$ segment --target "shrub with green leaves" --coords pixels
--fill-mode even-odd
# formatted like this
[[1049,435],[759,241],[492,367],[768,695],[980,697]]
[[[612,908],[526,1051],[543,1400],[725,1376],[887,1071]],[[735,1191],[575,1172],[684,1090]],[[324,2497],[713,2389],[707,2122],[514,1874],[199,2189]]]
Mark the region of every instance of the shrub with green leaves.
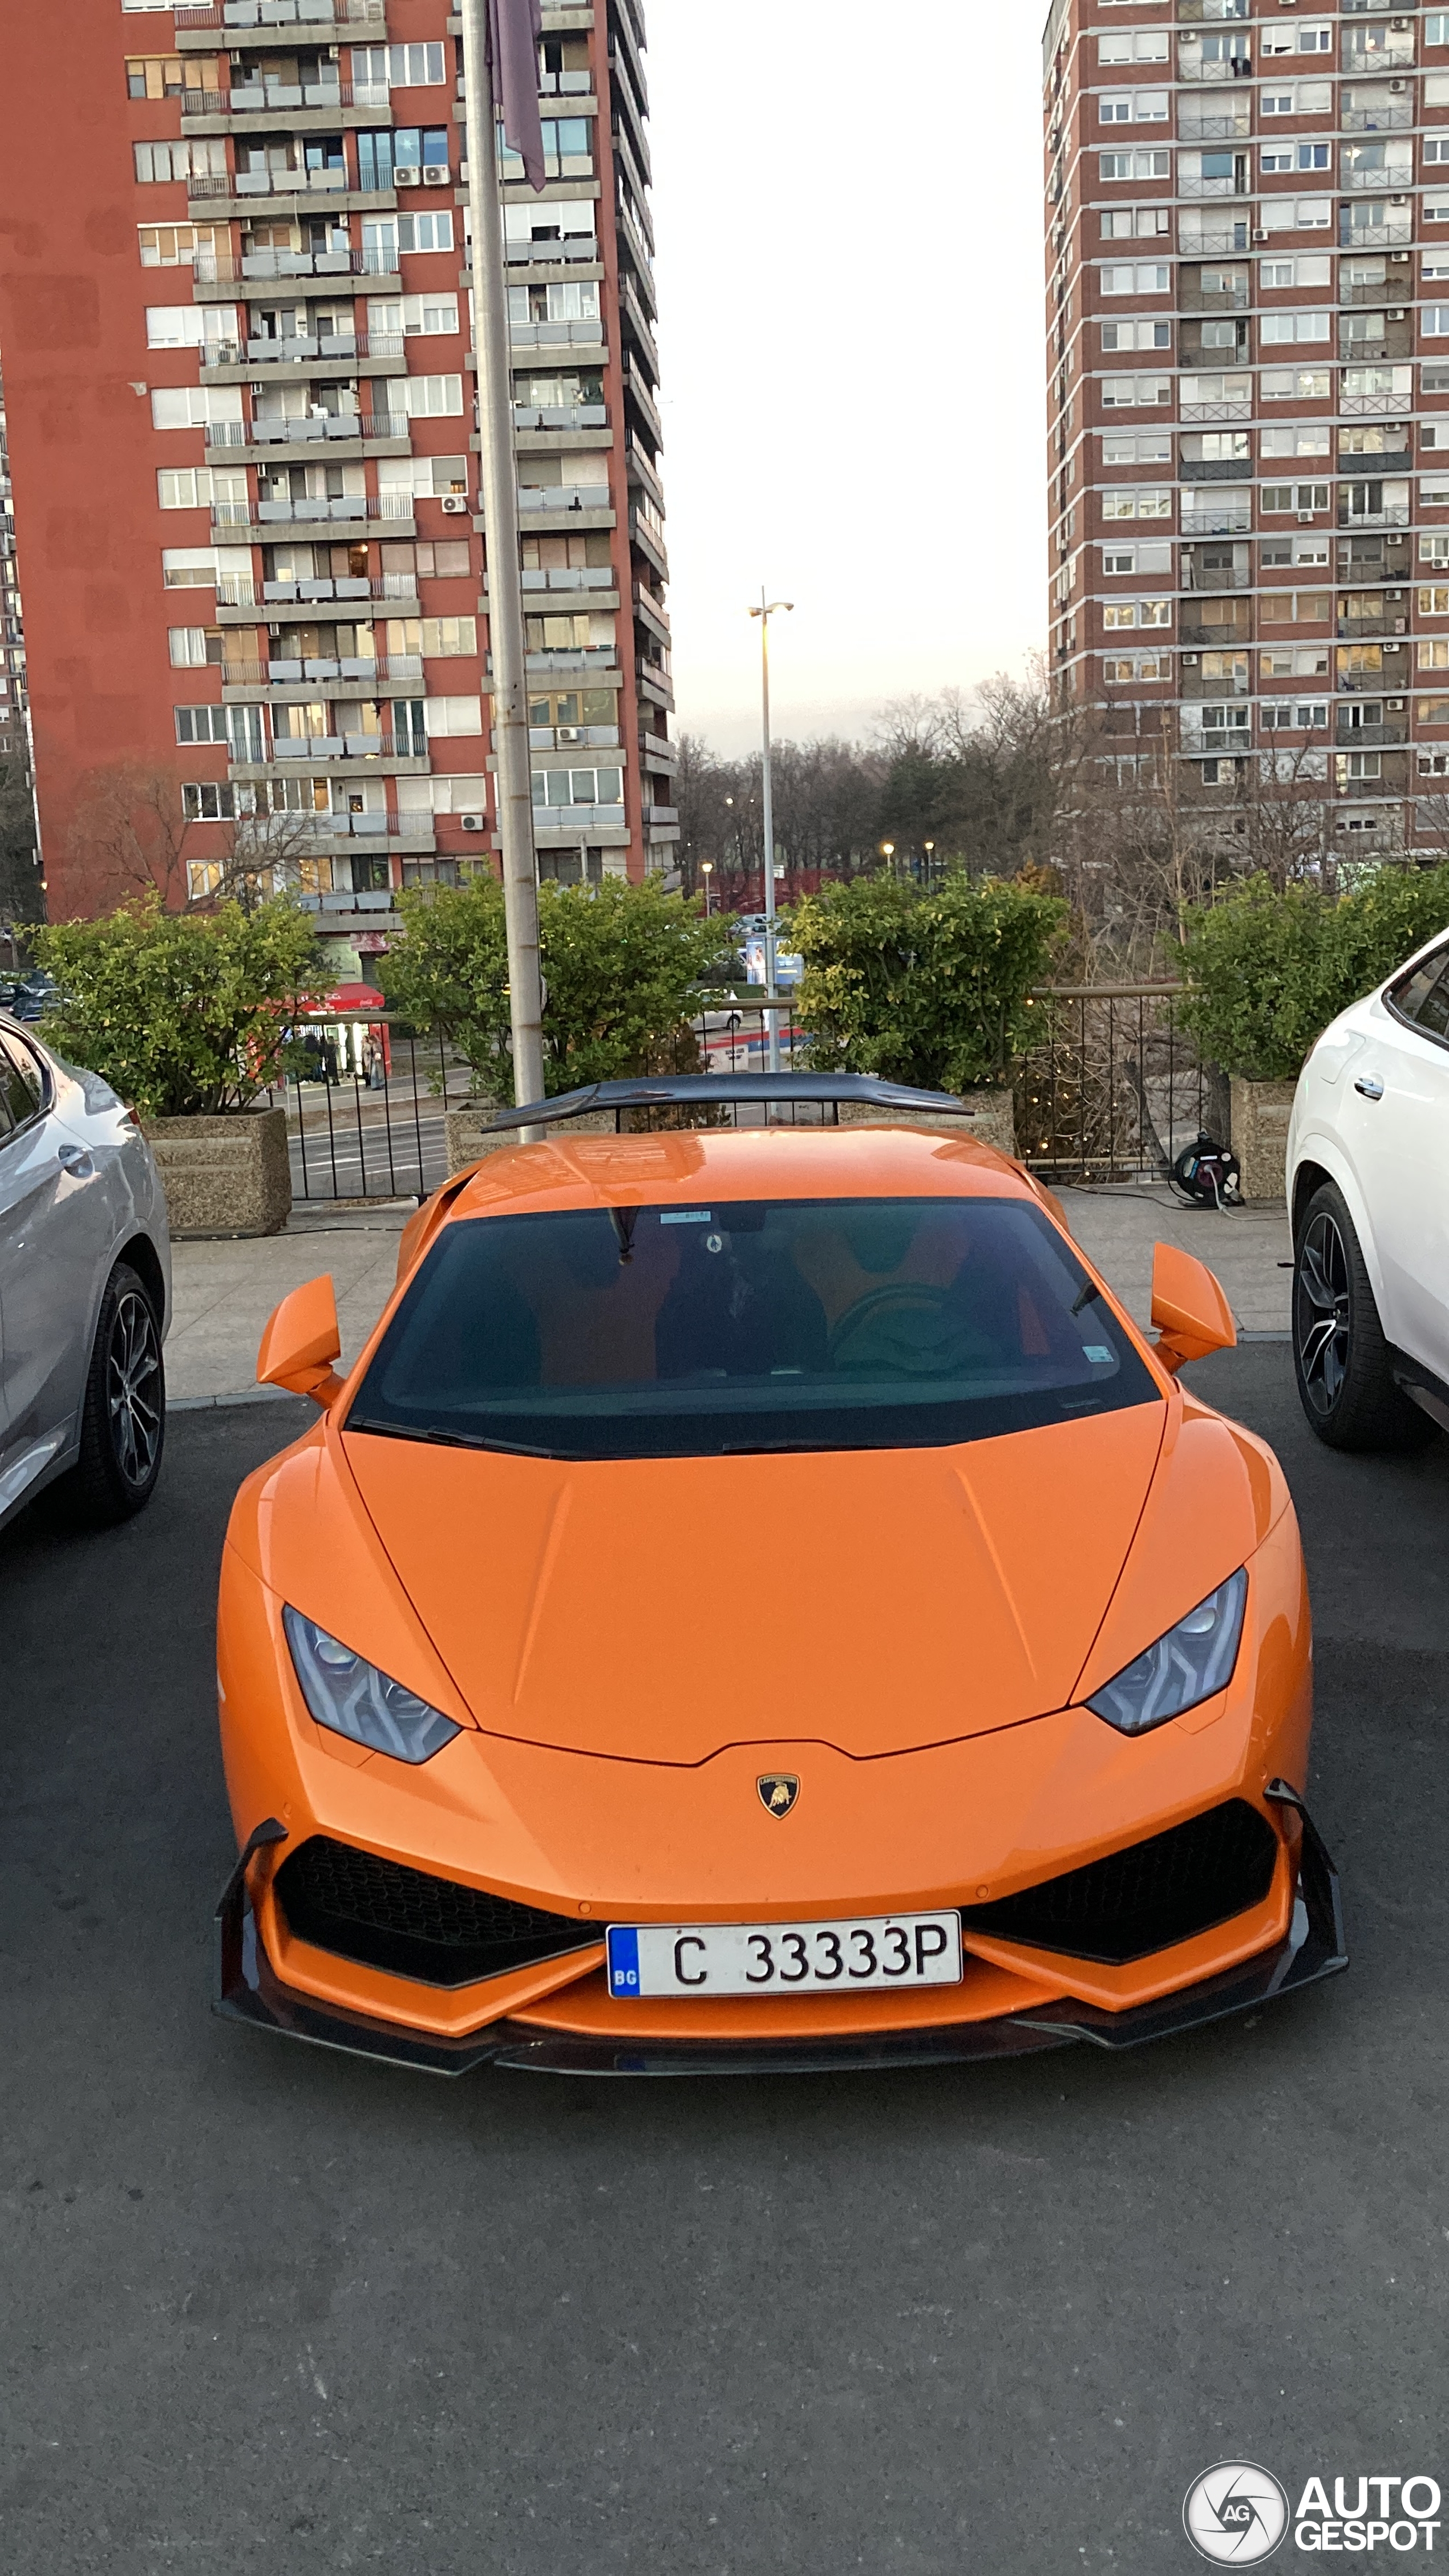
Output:
[[930,892],[880,874],[835,884],[802,901],[791,914],[789,937],[806,967],[796,998],[796,1020],[810,1032],[809,1061],[820,1069],[869,1073],[919,1086],[956,1092],[1004,1081],[1011,1054],[1027,1042],[1027,994],[1043,979],[1069,912],[1065,901],[1033,886],[959,873]]
[[[633,884],[611,876],[594,888],[541,885],[539,899],[541,952],[547,993],[543,1024],[546,1090],[553,1095],[588,1083],[672,1068],[690,1053],[688,1023],[697,1008],[697,979],[718,953],[725,924],[704,920],[684,896],[664,892],[655,879]],[[383,972],[388,1004],[414,1022],[440,1025],[470,1065],[478,1091],[508,1090],[509,985],[503,891],[495,879],[480,875],[461,887],[406,891],[399,898],[405,934],[388,953]]]
[[43,1021],[42,1034],[62,1057],[99,1074],[146,1119],[243,1110],[276,1079],[288,1047],[290,1022],[324,996],[329,980],[308,915],[285,897],[266,901],[248,913],[232,901],[205,915],[164,911],[157,894],[124,905],[105,918],[52,925],[35,933],[35,954],[59,987]]
[[1428,869],[1384,868],[1337,900],[1308,885],[1275,890],[1265,877],[1250,878],[1217,903],[1187,914],[1184,965],[1188,985],[1181,1013],[1206,1055],[1230,1073],[1254,1080],[1293,1080],[1321,1031],[1342,1011],[1385,979],[1402,960],[1449,923],[1449,865]]

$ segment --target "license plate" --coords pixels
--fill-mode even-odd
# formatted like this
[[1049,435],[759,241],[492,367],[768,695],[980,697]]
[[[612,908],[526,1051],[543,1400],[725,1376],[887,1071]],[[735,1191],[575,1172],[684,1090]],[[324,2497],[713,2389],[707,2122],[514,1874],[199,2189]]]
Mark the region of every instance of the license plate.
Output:
[[733,1996],[898,1989],[959,1983],[963,1977],[960,1917],[954,1909],[935,1914],[916,1914],[810,1923],[608,1927],[608,1982],[612,1996],[624,2000],[702,1993]]

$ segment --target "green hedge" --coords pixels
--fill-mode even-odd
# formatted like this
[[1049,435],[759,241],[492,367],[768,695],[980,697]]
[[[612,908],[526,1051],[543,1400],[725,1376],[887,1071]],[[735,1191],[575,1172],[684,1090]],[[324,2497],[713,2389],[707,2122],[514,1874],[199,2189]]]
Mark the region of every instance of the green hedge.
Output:
[[[698,1007],[697,978],[718,952],[725,923],[703,920],[682,895],[665,893],[653,879],[636,884],[609,877],[596,887],[540,887],[540,937],[547,998],[544,1014],[545,1082],[550,1095],[594,1081],[669,1069],[694,1054],[687,1024]],[[503,892],[493,877],[479,876],[461,887],[404,892],[398,899],[405,930],[385,959],[384,986],[389,1005],[419,1023],[441,1025],[471,1066],[479,1091],[508,1090],[509,986]]]
[[1343,1010],[1389,976],[1397,965],[1449,923],[1449,864],[1429,869],[1384,868],[1351,893],[1335,899],[1309,886],[1276,891],[1264,877],[1249,879],[1217,904],[1188,913],[1184,966],[1189,986],[1181,1013],[1206,1055],[1230,1073],[1258,1080],[1293,1080],[1320,1032]]
[[1019,883],[961,873],[929,892],[884,875],[830,885],[793,909],[788,942],[803,955],[805,971],[796,999],[796,1018],[810,1034],[809,1060],[820,1069],[856,1071],[955,1093],[1006,1079],[1009,1059],[1027,1041],[1026,996],[1048,973],[1052,950],[1067,921],[1068,906],[1059,898]]
[[52,925],[35,932],[35,953],[60,988],[43,1021],[42,1034],[63,1058],[99,1073],[144,1119],[243,1110],[274,1080],[284,1061],[290,1021],[325,995],[329,978],[320,961],[311,918],[288,899],[266,901],[249,913],[230,902],[205,915],[164,911],[155,895],[127,904],[103,919]]

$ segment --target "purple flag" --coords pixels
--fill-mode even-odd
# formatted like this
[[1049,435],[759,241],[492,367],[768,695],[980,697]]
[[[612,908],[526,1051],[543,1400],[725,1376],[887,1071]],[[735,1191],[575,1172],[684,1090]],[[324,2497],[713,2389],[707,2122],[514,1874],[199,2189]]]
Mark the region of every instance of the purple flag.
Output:
[[542,30],[540,0],[488,0],[488,54],[496,112],[508,143],[522,157],[526,180],[537,191],[545,185],[545,173],[538,89],[538,46]]

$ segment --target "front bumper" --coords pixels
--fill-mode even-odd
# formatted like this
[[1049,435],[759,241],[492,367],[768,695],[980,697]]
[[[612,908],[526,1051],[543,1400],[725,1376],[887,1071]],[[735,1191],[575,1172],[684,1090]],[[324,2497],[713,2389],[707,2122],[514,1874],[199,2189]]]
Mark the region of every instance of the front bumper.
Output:
[[217,1908],[215,2009],[222,2015],[322,2046],[428,2073],[459,2076],[485,2063],[554,2073],[621,2075],[804,2073],[972,2062],[1025,2055],[1082,2041],[1114,2051],[1173,2036],[1256,2007],[1341,1972],[1348,1964],[1339,1881],[1331,1857],[1300,1800],[1286,1792],[1281,1801],[1298,1809],[1302,1833],[1292,1915],[1285,1938],[1243,1964],[1149,2003],[1115,2012],[1081,2004],[1041,2007],[991,2020],[901,2033],[749,2042],[646,2041],[641,2044],[536,2029],[523,2020],[502,2020],[454,2040],[407,2029],[305,1997],[282,1984],[266,1955],[248,1899],[246,1873],[253,1851],[286,1836],[274,1819],[258,1829],[238,1861]]

